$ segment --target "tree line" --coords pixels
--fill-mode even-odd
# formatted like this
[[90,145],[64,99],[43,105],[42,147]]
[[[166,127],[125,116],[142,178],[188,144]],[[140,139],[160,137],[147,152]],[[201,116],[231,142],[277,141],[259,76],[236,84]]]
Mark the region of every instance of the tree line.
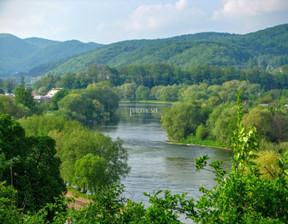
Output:
[[185,139],[190,139],[190,143],[193,142],[195,137],[202,140],[212,140],[217,142],[223,146],[229,147],[231,142],[233,131],[236,127],[236,117],[237,108],[234,101],[232,100],[239,89],[243,89],[244,116],[242,121],[246,128],[252,126],[256,127],[260,137],[259,141],[261,149],[274,149],[280,152],[287,150],[288,140],[288,121],[287,119],[288,111],[285,105],[287,98],[287,91],[275,90],[262,93],[259,85],[251,84],[247,82],[234,80],[225,83],[221,86],[194,85],[181,92],[181,100],[175,103],[165,114],[162,118],[163,126],[171,138],[175,140],[182,141]]
[[266,91],[273,89],[288,89],[288,69],[287,65],[275,70],[270,71],[261,69],[260,67],[255,67],[252,69],[240,70],[230,66],[224,67],[206,65],[196,66],[188,70],[184,70],[165,63],[154,63],[149,65],[130,65],[121,67],[117,69],[104,65],[90,65],[87,70],[80,72],[76,74],[70,73],[62,77],[55,75],[49,75],[38,81],[34,85],[34,90],[41,94],[45,94],[52,88],[58,87],[68,89],[78,89],[85,88],[92,83],[102,81],[109,81],[114,86],[120,86],[127,83],[135,83],[137,87],[141,85],[151,89],[155,86],[161,86],[185,84],[189,85],[198,84],[204,82],[210,85],[221,85],[225,82],[233,80],[248,81],[252,84],[258,84]]

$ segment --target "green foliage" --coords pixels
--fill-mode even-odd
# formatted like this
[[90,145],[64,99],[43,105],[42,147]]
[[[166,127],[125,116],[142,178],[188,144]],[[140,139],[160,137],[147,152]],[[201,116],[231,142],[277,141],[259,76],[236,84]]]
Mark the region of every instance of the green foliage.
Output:
[[182,85],[175,85],[175,84],[171,86],[170,85],[166,86],[163,87],[158,90],[155,94],[156,99],[163,101],[171,102],[175,102],[178,101],[178,96],[180,91],[182,87]]
[[[235,132],[233,140],[233,150],[234,154],[232,166],[232,170],[226,178],[225,174],[226,172],[221,168],[219,162],[210,164],[214,169],[216,173],[216,179],[219,183],[211,190],[206,190],[202,188],[203,193],[196,205],[197,210],[197,214],[190,216],[194,221],[204,223],[251,223],[256,220],[261,223],[287,223],[287,198],[288,193],[287,184],[287,164],[287,157],[279,160],[278,164],[281,164],[282,170],[276,171],[277,177],[273,182],[260,177],[259,166],[253,161],[258,157],[253,153],[258,151],[257,136],[253,127],[247,132],[241,123],[242,113],[241,105],[242,101],[239,92],[238,99],[238,127]],[[202,169],[206,165],[208,156],[196,160],[197,167]]]
[[79,94],[74,94],[72,93],[67,95],[58,102],[59,110],[67,110],[72,112],[73,117],[79,120],[83,120],[87,117],[85,117],[86,108],[88,107],[86,99],[81,95]]
[[55,94],[52,98],[50,106],[51,109],[56,110],[58,109],[58,102],[67,95],[68,95],[69,91],[64,89],[62,90],[61,90]]
[[136,83],[126,83],[122,85],[117,88],[116,90],[118,94],[121,98],[128,99],[135,98],[135,92],[137,88],[137,87]]
[[118,108],[119,98],[113,91],[110,83],[106,81],[102,81],[102,82],[90,84],[87,88],[86,91],[83,91],[84,96],[87,96],[93,103],[93,100],[96,100],[100,102],[104,107],[105,112],[108,112],[110,115],[114,113],[117,108]]
[[147,87],[140,85],[135,92],[136,98],[137,99],[147,100],[149,99],[150,91],[149,87]]
[[112,116],[118,107],[119,99],[117,95],[113,91],[109,82],[99,82],[99,83],[89,84],[86,89],[70,91],[64,90],[59,91],[52,99],[51,107],[55,109],[58,107],[58,111],[53,114],[63,115],[83,122],[94,119]]
[[[235,117],[237,112],[237,107],[232,105],[228,106],[226,103],[226,106],[222,105],[223,106],[220,105],[217,109],[213,111],[209,117],[208,124],[209,129],[210,127],[210,134],[217,140],[221,143],[227,146],[229,146],[231,141],[231,138],[233,134],[233,130],[235,130],[236,126],[236,121]],[[213,119],[216,117],[216,120]]]
[[1,152],[5,155],[5,160],[9,165],[4,168],[1,181],[5,181],[15,188],[18,192],[16,206],[25,210],[37,211],[44,205],[49,202],[55,202],[53,198],[62,194],[66,188],[62,178],[60,178],[60,162],[59,158],[55,157],[56,152],[54,140],[48,136],[26,137],[25,132],[18,122],[12,120],[9,115],[0,115],[0,144]]
[[181,92],[181,96],[182,100],[188,102],[186,101],[196,100],[203,101],[208,99],[207,91],[200,89],[200,86],[198,85],[194,85],[190,86]]
[[198,126],[196,130],[196,137],[202,140],[203,140],[207,137],[208,133],[204,125],[202,124]]
[[173,141],[173,143],[178,144],[183,144],[190,145],[192,144],[206,146],[216,148],[221,147],[219,148],[227,148],[227,146],[225,147],[225,145],[221,144],[215,140],[211,139],[211,137],[207,137],[206,139],[202,140],[195,136],[188,136],[186,139],[178,141]]
[[50,89],[51,90],[52,88],[56,88],[56,84],[59,82],[60,78],[60,76],[56,75],[49,75],[44,77],[40,80],[35,82],[34,85],[34,91],[38,92],[41,95],[46,95]]
[[252,126],[256,127],[257,131],[260,136],[267,136],[267,137],[271,134],[268,132],[270,132],[272,120],[272,114],[269,110],[265,109],[264,110],[257,108],[255,108],[252,110],[247,114],[243,117],[243,124],[244,124],[246,128]]
[[192,134],[190,133],[195,134],[197,127],[201,124],[205,123],[207,118],[207,112],[198,102],[195,102],[191,103],[177,103],[172,106],[165,114],[162,118],[163,123],[163,127],[167,130],[167,132],[173,139],[177,140],[185,138]]
[[18,104],[13,100],[9,97],[8,96],[0,95],[0,113],[3,114],[10,114],[14,119],[18,119],[22,117],[27,116],[29,113],[29,109],[24,106],[20,104]]
[[208,155],[205,155],[195,160],[196,166],[196,171],[200,171],[199,170],[204,168],[207,164],[207,160],[209,159]]
[[71,73],[68,74],[61,78],[60,83],[59,85],[63,88],[68,89],[72,89],[76,87],[76,78],[75,74]]
[[90,153],[77,160],[75,164],[75,169],[76,183],[79,188],[85,189],[85,188],[91,192],[91,193],[95,193],[100,187],[106,184],[105,182],[105,178],[106,172],[105,174],[106,163],[105,159],[100,157],[97,154],[96,156],[91,153]]
[[252,126],[256,127],[260,137],[265,140],[272,142],[280,143],[284,141],[284,142],[288,140],[288,131],[287,126],[288,124],[287,115],[286,113],[276,112],[272,112],[267,109],[253,108],[249,113],[244,115],[243,120],[243,124],[247,127]]
[[[269,103],[273,100],[280,100],[280,96],[287,95],[284,89],[288,87],[287,79],[288,75],[287,71],[278,72],[272,73],[258,67],[246,70],[239,70],[231,66],[221,67],[209,65],[199,65],[192,68],[188,71],[163,63],[155,63],[148,65],[132,65],[126,66],[116,69],[101,65],[91,65],[95,71],[91,70],[89,66],[87,71],[83,71],[76,74],[70,73],[60,79],[60,76],[48,76],[39,81],[35,84],[35,88],[40,92],[48,91],[48,86],[52,87],[56,86],[57,81],[57,87],[69,89],[85,89],[90,83],[106,81],[113,85],[119,97],[127,99],[147,99],[167,101],[176,101],[180,100],[185,101],[193,100],[208,101],[209,105],[216,106],[223,102],[233,102],[235,95],[239,89],[243,89],[243,95],[245,99],[254,101],[258,98],[259,103]],[[261,91],[268,91],[261,96]],[[282,90],[274,90],[278,88]]]
[[[29,180],[28,184],[23,182],[21,187],[27,186],[31,185],[32,191],[28,192],[34,196],[30,199],[31,198],[26,199],[26,207],[29,208],[30,207],[36,210],[36,211],[42,208],[46,203],[51,202],[49,203],[55,202],[54,198],[59,196],[63,194],[66,190],[66,186],[60,176],[60,167],[61,163],[60,158],[55,156],[56,155],[55,142],[51,137],[47,136],[40,136],[36,137],[27,137],[27,143],[32,149],[28,158],[26,158],[25,164],[29,171],[29,174],[24,176]],[[18,195],[22,195],[20,189]],[[50,190],[53,189],[53,191]]]
[[17,208],[16,205],[16,193],[15,188],[14,190],[12,186],[6,186],[5,182],[0,182],[0,222],[3,223],[12,224],[21,222],[20,221],[20,213]]
[[288,151],[288,142],[281,142],[280,144],[276,144],[271,142],[267,142],[264,140],[260,140],[259,145],[259,151],[269,151],[271,150],[279,153],[282,154]]
[[39,210],[40,211],[34,212],[29,212],[25,214],[22,214],[22,219],[23,221],[18,223],[29,224],[41,224],[52,223],[56,224],[61,223],[65,223],[66,220],[67,222],[67,207],[65,203],[68,202],[66,203],[70,202],[62,197],[60,197],[55,199],[57,203],[48,203]]
[[34,100],[32,95],[32,91],[31,88],[26,87],[22,87],[20,86],[15,89],[15,101],[20,104],[24,105],[25,107],[29,108],[29,110],[33,113],[35,112],[36,108],[36,104]]
[[[123,187],[118,185],[113,186],[104,188],[94,196],[93,201],[88,207],[81,210],[74,210],[71,214],[71,222],[84,223],[128,223],[131,221],[137,221],[134,219],[139,217],[139,212],[141,216],[145,207],[139,203],[126,202],[125,199],[121,198],[121,194],[123,191]],[[126,203],[128,204],[125,208],[124,205]],[[133,206],[137,207],[135,210]]]
[[87,190],[87,182],[88,184],[89,191],[94,192],[103,185],[110,185],[115,182],[119,182],[120,178],[124,177],[129,173],[130,169],[127,164],[128,157],[127,150],[122,146],[122,142],[119,138],[115,141],[99,132],[92,131],[75,121],[66,121],[65,119],[57,117],[46,117],[35,116],[20,120],[21,125],[25,128],[26,132],[30,135],[41,133],[46,134],[54,138],[56,142],[57,155],[59,156],[62,162],[61,167],[61,176],[68,184],[77,184]]
[[260,165],[259,170],[260,174],[261,172],[261,177],[262,177],[269,180],[273,180],[274,178],[274,172],[278,172],[277,171],[279,168],[279,166],[277,166],[277,161],[282,157],[276,152],[271,150],[269,151],[263,151],[256,154],[258,157],[252,161]]
[[1,78],[0,81],[0,93],[4,93],[4,84],[5,84],[3,80]]
[[70,221],[77,223],[124,223],[129,223],[133,224],[140,223],[161,223],[165,224],[176,223],[182,223],[178,220],[179,216],[175,212],[176,210],[180,210],[183,205],[187,206],[188,205],[184,199],[187,194],[179,195],[180,194],[173,195],[168,191],[163,192],[159,191],[153,195],[145,194],[149,199],[151,206],[145,208],[142,202],[134,202],[128,199],[121,198],[121,194],[123,193],[123,186],[114,185],[108,188],[102,188],[93,198],[93,202],[88,205],[88,207],[80,210],[74,210],[70,211]]

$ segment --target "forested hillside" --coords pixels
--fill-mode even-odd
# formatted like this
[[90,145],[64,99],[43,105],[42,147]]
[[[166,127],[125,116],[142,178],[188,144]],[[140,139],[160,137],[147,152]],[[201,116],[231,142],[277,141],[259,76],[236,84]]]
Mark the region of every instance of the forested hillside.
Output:
[[75,40],[62,42],[43,39],[41,38],[33,38],[21,39],[17,37],[10,34],[0,34],[0,76],[10,76],[17,72],[19,73],[23,72],[27,72],[34,67],[40,65],[45,64],[61,59],[77,55],[81,53],[93,50],[101,46],[100,44],[92,43],[83,43]]
[[107,45],[88,53],[83,54],[60,63],[56,63],[35,68],[29,74],[35,76],[46,74],[55,74],[64,75],[71,72],[78,72],[87,69],[87,66],[93,64],[103,64],[114,67],[120,67],[131,64],[149,64],[157,62],[170,64],[181,68],[187,70],[197,65],[203,65],[205,64],[223,66],[235,66],[238,68],[251,68],[256,65],[260,65],[263,69],[267,68],[271,70],[288,63],[288,58],[287,54],[288,46],[288,24],[286,24],[252,33],[241,35],[222,33],[214,33],[212,32],[186,35],[166,39],[148,40],[136,40],[120,42]]

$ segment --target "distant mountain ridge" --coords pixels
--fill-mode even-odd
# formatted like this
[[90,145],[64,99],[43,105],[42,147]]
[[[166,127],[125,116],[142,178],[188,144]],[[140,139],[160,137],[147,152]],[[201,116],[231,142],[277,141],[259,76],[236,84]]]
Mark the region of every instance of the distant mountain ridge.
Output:
[[[119,67],[131,64],[149,64],[157,62],[170,64],[187,70],[195,66],[205,64],[223,66],[235,66],[238,68],[251,68],[256,65],[259,65],[265,69],[266,67],[275,68],[288,63],[288,24],[285,24],[243,35],[226,33],[208,32],[182,35],[163,39],[145,40],[130,40],[104,45],[100,45],[93,43],[84,44],[76,41],[68,41],[64,42],[52,41],[39,38],[28,38],[17,42],[19,48],[23,49],[23,54],[31,49],[29,55],[24,58],[22,62],[26,69],[30,69],[28,76],[40,76],[46,74],[53,74],[64,75],[68,73],[76,73],[80,71],[86,70],[89,65],[94,64],[105,64],[111,67]],[[84,50],[77,55],[73,55],[73,48],[77,47]],[[6,54],[11,56],[11,52],[15,52],[15,46],[12,46],[10,52],[7,49]],[[2,64],[2,52],[0,52],[0,69]],[[1,41],[1,34],[0,37],[0,48],[2,48]],[[89,47],[97,49],[91,50],[87,50]]]
[[275,68],[288,63],[288,24],[284,24],[255,32],[242,35],[236,34],[209,32],[185,35],[163,39],[147,40],[136,40],[124,41],[106,45],[93,51],[65,60],[60,63],[56,63],[35,68],[31,71],[31,75],[55,74],[64,75],[68,73],[74,73],[85,70],[91,64],[106,64],[112,67],[119,67],[131,64],[149,64],[157,62],[170,64],[187,70],[195,66],[205,64],[223,66],[235,66],[238,68],[250,68],[259,65],[265,69],[268,66]]
[[79,41],[75,40],[60,42],[62,41],[56,41],[33,37],[31,38],[21,39],[13,35],[9,34],[0,34],[0,75],[11,75],[11,73],[20,72],[27,72],[34,67],[44,64],[50,63],[54,61],[73,56],[77,55],[81,53],[90,51],[102,46],[101,44],[91,43],[83,43]]

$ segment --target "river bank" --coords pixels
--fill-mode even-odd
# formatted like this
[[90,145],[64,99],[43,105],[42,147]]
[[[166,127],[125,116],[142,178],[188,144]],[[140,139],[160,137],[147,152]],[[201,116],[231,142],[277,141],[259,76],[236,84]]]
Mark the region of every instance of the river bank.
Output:
[[[165,141],[166,144],[183,145],[190,146],[209,147],[227,150],[228,151],[232,151],[232,149],[226,146],[224,146],[217,142],[218,141],[208,139],[202,140],[194,136],[189,136],[188,138],[181,141],[177,141],[173,139],[167,134],[167,136],[169,139],[169,141]],[[132,100],[126,99],[121,99],[120,103],[134,103],[153,104],[163,104],[172,105],[176,102],[159,101],[155,100],[140,100],[130,99]]]
[[131,100],[127,99],[120,99],[120,102],[127,103],[134,103],[132,102],[139,103],[146,103],[161,104],[168,104],[172,105],[176,102],[166,101],[150,100],[139,100],[129,99]]
[[229,151],[233,151],[233,149],[231,148],[219,146],[213,146],[201,144],[185,143],[183,143],[175,141],[165,141],[166,144],[176,145],[191,146],[207,147],[209,147],[221,149]]
[[194,136],[190,136],[187,138],[180,141],[177,141],[167,134],[169,141],[165,141],[166,144],[182,145],[189,146],[209,147],[214,148],[223,149],[229,151],[233,151],[233,149],[226,146],[222,145],[218,142],[214,140],[208,139],[201,140],[200,138]]
[[82,193],[71,187],[68,187],[67,192],[64,197],[71,200],[72,201],[67,201],[67,206],[70,208],[81,209],[86,206],[91,202],[87,197],[87,195]]

